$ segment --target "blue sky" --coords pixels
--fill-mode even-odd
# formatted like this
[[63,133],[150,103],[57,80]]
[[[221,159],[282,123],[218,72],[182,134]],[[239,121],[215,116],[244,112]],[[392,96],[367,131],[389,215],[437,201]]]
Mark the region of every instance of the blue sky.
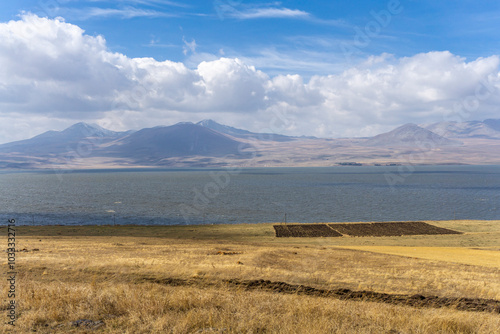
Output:
[[[110,50],[123,53],[130,57],[152,57],[158,60],[170,60],[194,65],[201,59],[212,59],[220,56],[256,59],[262,62],[260,69],[273,73],[293,73],[312,75],[320,71],[335,73],[347,66],[343,61],[355,61],[361,58],[386,52],[398,56],[410,56],[417,53],[446,50],[469,59],[500,54],[500,42],[498,35],[500,24],[500,2],[496,1],[342,1],[312,1],[256,2],[233,0],[193,1],[186,2],[153,0],[108,1],[35,0],[27,1],[2,2],[0,6],[1,20],[5,22],[16,18],[23,11],[54,18],[60,16],[84,29],[88,35],[103,35]],[[388,25],[380,25],[380,29],[365,47],[357,47],[354,40],[358,32],[357,28],[364,32],[367,25],[377,21],[373,13],[386,12],[390,3],[402,11],[391,15]],[[273,55],[286,57],[288,66],[285,70],[274,61],[264,62]],[[342,45],[352,45],[357,48],[350,59],[346,59]],[[188,44],[196,42],[196,58]]]
[[[20,59],[15,55],[23,50],[22,43],[28,48],[38,45],[30,57],[22,57],[28,69],[50,54],[52,46],[58,50],[57,62],[43,70],[37,65],[42,77],[30,77],[30,73],[0,76],[0,121],[17,127],[20,139],[50,129],[61,129],[77,120],[94,122],[116,130],[207,118],[256,131],[271,128],[272,119],[280,118],[282,123],[274,132],[332,137],[375,134],[406,122],[424,123],[452,119],[459,121],[494,117],[498,82],[498,56],[500,52],[500,1],[386,1],[294,1],[272,2],[228,0],[200,1],[125,0],[107,1],[39,0],[2,2],[0,6],[0,23],[4,24],[4,39],[12,42],[5,47],[0,59]],[[121,72],[96,94],[91,88],[104,83],[98,73],[86,81],[68,64],[77,64],[83,68],[99,68],[110,63]],[[492,94],[471,111],[461,112],[455,107],[481,88],[481,79],[490,83]],[[12,41],[13,22],[34,27],[39,33],[26,37],[13,32],[19,43]],[[79,53],[70,52],[68,40],[56,37],[68,33],[69,39],[82,37]],[[16,88],[29,83],[32,98],[18,96]],[[224,82],[235,82],[230,91],[237,100],[224,96]],[[69,80],[82,95],[61,91],[67,86],[64,80]],[[6,142],[8,129],[0,125],[0,142]],[[74,78],[53,77],[58,72],[74,73]],[[133,94],[148,96],[120,104]],[[183,86],[181,91],[167,93],[165,88]],[[450,82],[441,82],[447,73],[451,73]],[[103,56],[94,60],[92,51]],[[408,91],[394,93],[404,86]],[[164,76],[156,76],[159,67]],[[2,66],[11,67],[7,60]],[[51,97],[43,99],[38,94]]]

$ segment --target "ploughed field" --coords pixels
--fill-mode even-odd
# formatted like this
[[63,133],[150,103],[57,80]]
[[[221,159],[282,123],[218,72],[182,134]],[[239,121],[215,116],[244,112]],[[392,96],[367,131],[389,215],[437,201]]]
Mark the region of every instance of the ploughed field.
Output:
[[273,226],[277,237],[340,237],[345,236],[362,237],[385,236],[435,235],[454,234],[461,234],[461,232],[456,231],[445,228],[435,226],[424,222],[375,222],[371,223],[341,223],[319,224],[282,224]]
[[326,224],[286,224],[282,225],[273,225],[276,233],[276,237],[342,237],[342,234],[333,229]]

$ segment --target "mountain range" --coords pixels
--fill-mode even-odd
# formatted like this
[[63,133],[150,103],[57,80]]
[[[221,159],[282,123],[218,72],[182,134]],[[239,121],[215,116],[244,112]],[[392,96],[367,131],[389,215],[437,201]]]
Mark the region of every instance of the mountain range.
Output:
[[42,157],[47,156],[64,154],[68,150],[75,149],[85,141],[89,141],[103,143],[118,139],[131,133],[131,131],[123,132],[116,132],[105,129],[97,125],[92,125],[81,122],[71,126],[63,131],[48,131],[32,138],[0,145],[0,153],[15,153]]
[[500,139],[500,119],[488,119],[484,121],[453,122],[441,122],[428,125],[422,125],[422,127],[444,137],[455,138],[466,138],[470,137],[479,138],[495,138]]
[[[368,138],[327,139],[312,137],[296,137],[267,133],[256,133],[220,124],[212,120],[206,120],[196,123],[184,122],[169,126],[160,126],[133,131],[117,132],[108,130],[94,124],[77,123],[62,131],[49,131],[32,138],[0,145],[0,168],[106,168],[129,167],[215,167],[238,166],[246,167],[267,166],[324,166],[352,164],[437,164],[442,163],[451,164],[460,163],[483,164],[500,163],[500,119],[489,119],[484,121],[454,122],[443,122],[425,125],[405,124],[391,131]],[[415,161],[416,152],[423,157]]]

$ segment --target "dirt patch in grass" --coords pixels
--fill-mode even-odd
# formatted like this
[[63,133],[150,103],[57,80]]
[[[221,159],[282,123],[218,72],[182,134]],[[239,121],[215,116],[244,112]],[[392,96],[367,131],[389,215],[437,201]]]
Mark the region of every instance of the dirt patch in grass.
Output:
[[283,282],[275,282],[267,280],[229,280],[225,282],[229,285],[241,287],[249,290],[256,289],[271,291],[276,293],[295,294],[314,296],[337,298],[343,300],[350,300],[378,302],[416,307],[428,307],[435,308],[448,307],[463,311],[470,311],[500,313],[500,301],[491,299],[456,298],[432,296],[395,294],[389,294],[370,291],[355,291],[348,289],[327,290],[301,285],[294,285]]
[[[222,282],[230,287],[242,288],[246,290],[260,290],[283,294],[294,294],[321,297],[335,298],[342,300],[378,302],[388,304],[427,308],[441,308],[445,307],[463,311],[500,313],[500,301],[493,299],[448,297],[428,296],[417,294],[412,295],[406,294],[390,294],[364,290],[358,291],[343,288],[331,290],[321,289],[303,285],[295,285],[284,282],[265,280],[249,280],[229,279]],[[204,287],[219,285],[215,282],[210,282],[200,279],[155,278],[151,277],[145,277],[137,281],[140,281],[172,286],[197,286]]]
[[375,222],[373,223],[342,223],[320,224],[291,224],[273,225],[277,237],[336,237],[347,236],[362,237],[385,236],[423,235],[463,234],[461,232],[439,227],[423,222]]
[[276,237],[340,237],[343,235],[329,227],[327,224],[287,224],[281,225],[273,225],[276,233]]

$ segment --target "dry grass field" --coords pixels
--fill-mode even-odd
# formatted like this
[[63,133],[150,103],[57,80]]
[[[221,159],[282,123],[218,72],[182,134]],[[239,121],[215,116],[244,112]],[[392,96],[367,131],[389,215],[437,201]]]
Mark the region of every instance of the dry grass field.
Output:
[[[500,221],[447,221],[430,223],[439,227],[452,229],[464,233],[453,235],[423,235],[388,237],[275,238],[272,224],[247,225],[159,226],[135,226],[17,227],[16,284],[17,319],[15,328],[7,324],[8,287],[2,283],[2,311],[5,315],[0,324],[0,333],[318,333],[497,333],[500,326],[500,291]],[[433,296],[449,301],[447,305],[407,305],[406,301],[428,299]],[[489,303],[494,306],[484,310],[460,308],[460,300]],[[2,265],[2,282],[7,276],[7,255]],[[7,242],[7,231],[2,227],[1,232]],[[374,293],[385,298],[369,298]],[[344,291],[346,298],[339,296]]]

